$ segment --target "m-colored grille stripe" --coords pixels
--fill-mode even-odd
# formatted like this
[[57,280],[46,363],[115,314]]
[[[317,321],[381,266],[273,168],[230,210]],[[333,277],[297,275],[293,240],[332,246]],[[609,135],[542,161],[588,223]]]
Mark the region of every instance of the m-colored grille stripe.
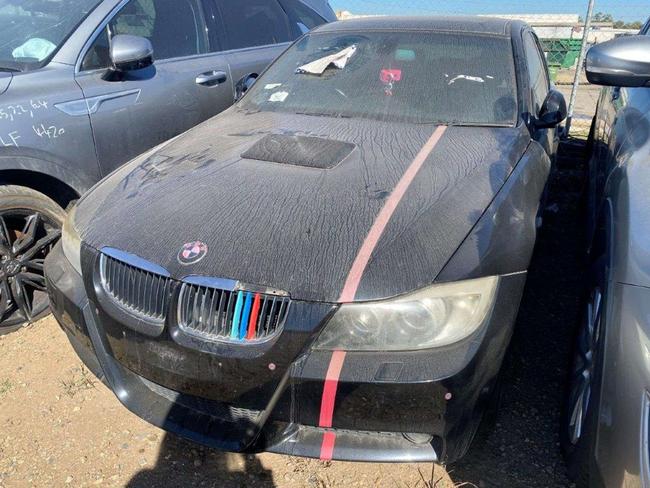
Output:
[[339,302],[350,302],[354,300],[359,284],[372,254],[377,244],[389,222],[395,210],[420,169],[442,137],[447,126],[438,126],[416,156],[394,188],[374,222],[359,251],[348,274]]
[[243,298],[243,293],[240,289],[237,294],[237,299],[235,305],[233,320],[233,323],[231,331],[231,339],[238,339],[239,335],[239,326],[241,318],[241,313]]
[[239,339],[242,340],[246,337],[249,324],[249,321],[252,304],[252,293],[246,293],[246,296],[242,316],[239,335]]
[[256,333],[256,329],[258,318],[260,306],[261,296],[260,298],[260,293],[256,293],[254,298],[251,315],[248,327],[248,332],[246,338],[249,340],[254,339]]

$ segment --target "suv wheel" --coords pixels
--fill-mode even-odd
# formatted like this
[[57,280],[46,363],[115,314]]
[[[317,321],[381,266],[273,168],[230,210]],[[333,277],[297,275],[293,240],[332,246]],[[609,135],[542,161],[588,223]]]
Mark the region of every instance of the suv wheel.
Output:
[[604,263],[600,259],[594,267],[591,289],[585,304],[574,350],[573,362],[569,377],[567,399],[563,415],[561,439],[569,474],[579,488],[590,486],[595,434],[598,415],[602,366],[603,313],[604,301]]
[[0,335],[14,331],[45,316],[49,310],[49,302],[43,272],[44,259],[59,239],[65,211],[47,196],[29,188],[11,185],[0,186]]

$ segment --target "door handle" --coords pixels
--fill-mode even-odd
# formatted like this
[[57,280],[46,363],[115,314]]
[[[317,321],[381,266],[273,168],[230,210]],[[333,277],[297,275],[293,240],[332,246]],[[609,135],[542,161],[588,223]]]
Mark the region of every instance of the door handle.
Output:
[[227,80],[227,74],[222,71],[208,71],[210,72],[203,73],[197,76],[195,82],[199,85],[210,86],[214,86],[223,83]]

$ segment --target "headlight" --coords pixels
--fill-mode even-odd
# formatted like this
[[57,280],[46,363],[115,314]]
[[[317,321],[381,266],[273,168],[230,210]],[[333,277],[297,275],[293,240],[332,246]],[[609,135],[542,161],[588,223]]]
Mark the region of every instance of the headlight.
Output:
[[81,275],[80,251],[81,245],[81,240],[74,223],[76,210],[76,205],[69,212],[67,217],[63,224],[61,241],[64,254],[75,270]]
[[314,347],[318,349],[332,349],[367,351],[415,350],[445,346],[459,341],[469,336],[479,328],[491,311],[495,297],[498,276],[477,279],[429,286],[416,292],[392,299],[373,302],[346,304],[342,305],[326,325]]

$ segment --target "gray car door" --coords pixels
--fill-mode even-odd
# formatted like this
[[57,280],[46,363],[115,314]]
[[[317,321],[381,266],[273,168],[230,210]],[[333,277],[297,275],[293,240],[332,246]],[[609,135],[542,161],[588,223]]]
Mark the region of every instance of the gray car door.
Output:
[[[629,151],[634,150],[634,146],[637,136],[646,131],[650,122],[650,88],[603,87],[600,94],[593,129],[593,142],[592,155],[589,167],[589,221],[588,233],[593,233],[604,196],[606,183],[612,171],[621,166],[624,162],[620,156],[629,156]],[[643,35],[650,35],[650,21],[639,32]],[[641,140],[645,139],[642,135]]]
[[257,76],[280,54],[286,49],[291,41],[300,35],[292,29],[288,16],[277,0],[205,0],[217,11],[222,23],[222,28],[218,29],[220,41],[227,50],[225,54],[228,60],[234,84],[250,75]]
[[[227,59],[207,36],[209,29],[201,0],[130,0],[122,3],[120,7],[100,29],[80,59],[76,78],[84,93],[86,108],[90,116],[100,166],[104,175],[146,150],[190,128],[227,108],[233,101],[233,88]],[[109,47],[111,37],[120,34],[136,35],[148,38],[153,45],[155,62],[151,67],[118,75],[110,71]]]

